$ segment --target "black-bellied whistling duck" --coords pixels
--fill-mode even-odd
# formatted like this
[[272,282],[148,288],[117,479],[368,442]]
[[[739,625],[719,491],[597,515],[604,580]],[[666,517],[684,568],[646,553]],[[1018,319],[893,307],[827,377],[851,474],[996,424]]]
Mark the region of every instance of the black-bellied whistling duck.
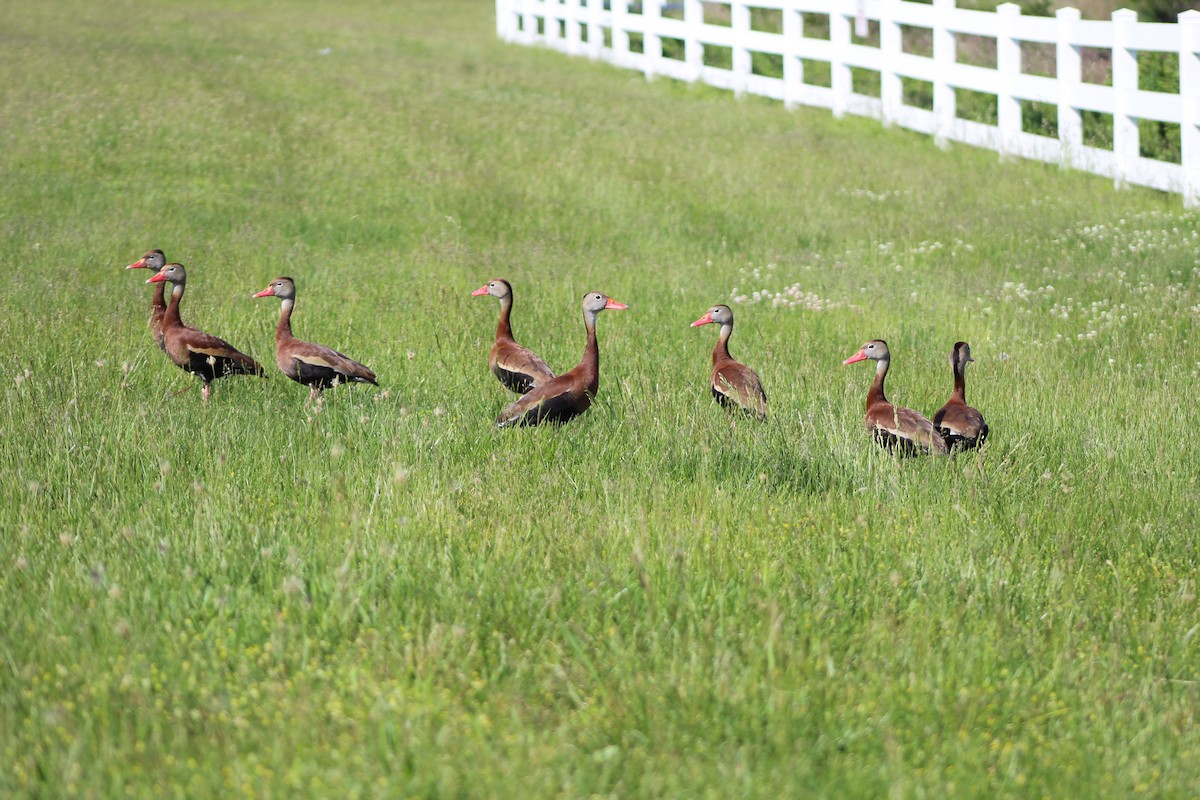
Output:
[[699,319],[692,323],[692,327],[713,323],[720,325],[719,337],[713,351],[713,368],[710,380],[712,395],[723,407],[730,409],[739,408],[747,414],[766,420],[766,396],[758,375],[750,368],[732,358],[728,349],[728,340],[733,329],[734,320],[732,311],[727,305],[715,305]]
[[490,369],[505,387],[520,394],[525,394],[533,388],[554,378],[555,374],[537,355],[514,340],[511,328],[510,317],[513,300],[512,286],[506,279],[496,278],[473,292],[472,296],[490,295],[500,300],[501,310],[494,343],[489,355]]
[[597,393],[599,382],[599,351],[595,329],[597,314],[606,309],[623,310],[628,307],[598,292],[590,292],[583,296],[582,306],[587,338],[586,346],[581,362],[568,372],[535,387],[505,409],[498,417],[497,424],[501,427],[520,425],[535,425],[543,422],[564,423],[587,411]]
[[876,361],[876,374],[867,396],[865,422],[867,429],[881,446],[911,452],[918,451],[944,454],[948,452],[946,444],[928,419],[913,409],[894,406],[887,400],[884,391],[884,383],[890,364],[890,354],[887,343],[882,340],[873,340],[865,343],[857,353],[844,361],[846,365],[869,359]]
[[[163,321],[167,307],[164,294],[165,282],[157,282],[154,288],[151,307],[152,311],[149,324],[154,338],[159,347],[165,352],[165,347],[162,329]],[[165,255],[161,249],[154,249],[147,252],[137,261],[127,266],[126,269],[135,269],[146,268],[150,269],[156,274],[166,263]]]
[[349,382],[360,382],[378,385],[375,373],[364,365],[330,348],[297,339],[293,336],[290,321],[295,302],[296,290],[294,280],[289,277],[278,277],[265,289],[257,293],[255,297],[277,296],[281,299],[281,312],[276,331],[276,362],[283,373],[289,378],[310,388],[310,400],[316,399],[323,389]]
[[982,445],[988,433],[988,427],[981,413],[976,409],[966,404],[965,395],[965,375],[966,363],[974,361],[968,343],[960,341],[955,343],[950,355],[950,362],[953,372],[953,390],[948,402],[933,416],[933,424],[950,448],[970,449]]
[[163,334],[166,353],[178,367],[202,379],[202,400],[208,401],[211,381],[227,375],[250,374],[265,377],[265,373],[260,364],[222,339],[186,325],[181,320],[179,308],[186,285],[186,273],[182,264],[173,263],[164,265],[161,270],[147,281],[154,283],[169,281],[172,285],[171,297],[163,319]]

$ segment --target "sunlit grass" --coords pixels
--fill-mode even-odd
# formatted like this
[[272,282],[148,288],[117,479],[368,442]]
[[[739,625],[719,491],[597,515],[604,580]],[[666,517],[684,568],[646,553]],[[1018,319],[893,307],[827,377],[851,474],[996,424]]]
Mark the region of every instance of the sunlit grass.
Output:
[[[488,2],[140,4],[103,0],[82,6],[52,2],[7,8],[0,60],[0,337],[0,603],[0,795],[16,797],[313,796],[1112,796],[1189,794],[1197,780],[1197,429],[1198,220],[1174,196],[1114,191],[1108,181],[958,147],[943,152],[919,135],[664,80],[496,41]],[[496,275],[514,282],[516,336],[562,372],[583,353],[582,293],[599,289],[631,307],[600,319],[601,393],[589,413],[562,429],[496,431],[493,418],[512,398],[486,370],[497,305],[469,292]],[[931,414],[949,395],[952,342],[972,343],[968,395],[993,428],[985,452],[899,462],[872,447],[861,422],[870,369],[840,362],[871,337],[887,338],[896,357],[887,389],[894,400]],[[146,273],[121,269],[153,246],[189,267],[184,317],[272,365],[270,379],[220,379],[208,405],[150,341]],[[343,349],[377,371],[382,386],[331,389],[319,407],[272,367],[276,309],[250,296],[281,273],[297,278],[296,334]],[[770,422],[732,425],[707,392],[713,336],[688,325],[715,302],[731,302],[739,322],[730,349],[763,377]]]

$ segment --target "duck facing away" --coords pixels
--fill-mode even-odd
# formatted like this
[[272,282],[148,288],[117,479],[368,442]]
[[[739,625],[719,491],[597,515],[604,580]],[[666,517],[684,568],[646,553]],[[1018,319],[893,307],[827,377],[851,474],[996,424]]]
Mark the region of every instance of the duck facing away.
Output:
[[881,446],[906,453],[922,452],[940,454],[948,453],[947,445],[928,419],[913,409],[895,406],[888,401],[884,392],[884,383],[890,364],[890,354],[887,343],[882,340],[873,340],[865,343],[857,353],[844,361],[846,365],[869,359],[876,362],[876,374],[867,396],[865,422],[866,427]]
[[[154,288],[151,307],[150,328],[155,341],[165,353],[165,347],[162,328],[167,306],[164,290],[166,282],[156,282]],[[156,275],[166,263],[165,255],[161,249],[154,249],[147,252],[137,261],[127,266],[126,269],[133,269],[148,268]]]
[[965,403],[965,371],[967,363],[974,361],[968,343],[960,341],[955,343],[950,355],[950,362],[953,373],[953,388],[951,396],[944,406],[936,412],[933,418],[933,424],[950,448],[968,449],[977,447],[983,443],[988,434],[988,427],[981,412]]
[[228,375],[249,374],[265,377],[265,373],[260,364],[222,339],[184,324],[181,319],[179,309],[186,285],[186,273],[182,264],[173,263],[164,265],[161,270],[147,281],[153,283],[168,282],[172,284],[171,297],[163,318],[164,347],[167,354],[178,367],[199,377],[202,382],[202,397],[205,402],[209,399],[211,381]]
[[734,322],[732,309],[725,305],[715,305],[699,319],[692,323],[691,328],[711,323],[720,325],[719,336],[712,355],[713,367],[710,379],[711,392],[716,401],[729,410],[740,409],[748,415],[762,420],[766,419],[767,404],[765,392],[758,375],[750,368],[732,358],[728,349],[728,341],[732,332]]
[[513,337],[510,320],[513,297],[512,286],[506,279],[496,278],[473,292],[472,296],[491,296],[499,299],[501,308],[494,344],[489,355],[490,370],[505,387],[522,395],[556,376],[540,357],[527,348],[517,343]]
[[496,420],[499,427],[534,425],[544,422],[564,423],[585,412],[598,392],[599,380],[599,352],[595,328],[597,315],[604,310],[623,310],[628,307],[598,292],[590,292],[583,297],[582,305],[587,341],[581,362],[570,371],[537,386],[506,408]]
[[310,400],[316,399],[324,389],[350,382],[359,382],[377,385],[375,373],[364,365],[331,348],[297,339],[292,333],[290,321],[295,302],[296,292],[295,281],[290,277],[275,278],[267,288],[255,294],[255,297],[275,296],[281,299],[281,310],[276,332],[276,362],[281,371],[290,379],[310,388]]

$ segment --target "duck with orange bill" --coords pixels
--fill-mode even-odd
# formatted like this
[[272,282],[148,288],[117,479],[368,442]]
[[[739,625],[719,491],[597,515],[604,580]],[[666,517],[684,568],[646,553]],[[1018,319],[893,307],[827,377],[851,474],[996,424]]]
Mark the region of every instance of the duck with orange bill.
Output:
[[282,276],[275,279],[263,290],[255,294],[255,297],[278,297],[281,301],[281,309],[276,331],[276,362],[281,371],[290,379],[310,388],[310,401],[318,398],[323,390],[344,383],[358,382],[378,385],[375,373],[366,366],[331,348],[298,339],[292,333],[291,320],[296,298],[296,286],[292,277]]
[[628,307],[599,292],[589,292],[583,296],[582,305],[586,336],[586,345],[581,362],[570,371],[537,386],[508,407],[498,416],[497,423],[500,427],[537,425],[544,422],[561,424],[571,420],[587,411],[597,394],[599,386],[599,349],[596,336],[596,318],[603,310],[624,310]]
[[891,404],[884,394],[884,382],[889,369],[891,356],[887,343],[882,340],[872,340],[867,342],[852,356],[844,361],[844,366],[868,359],[876,363],[875,377],[867,395],[865,422],[866,427],[878,444],[901,453],[925,453],[944,454],[948,452],[945,442],[929,420],[915,410]]
[[149,279],[148,283],[170,282],[172,286],[171,296],[163,320],[163,334],[165,350],[173,362],[183,370],[199,377],[202,383],[202,399],[207,402],[210,395],[210,385],[213,380],[230,375],[247,374],[265,377],[265,372],[259,363],[220,338],[182,323],[179,309],[186,286],[186,272],[182,264],[173,263],[164,265],[161,270]]
[[[155,341],[165,353],[165,346],[163,332],[163,322],[167,308],[165,296],[166,281],[159,281],[154,284],[151,307],[150,328]],[[137,261],[127,266],[126,270],[146,268],[152,270],[152,274],[157,274],[166,263],[165,255],[161,249],[154,249],[147,252]]]
[[965,391],[965,376],[966,364],[974,362],[968,342],[959,341],[955,343],[950,354],[950,360],[953,376],[953,387],[951,396],[944,406],[936,412],[933,418],[933,424],[951,449],[971,449],[983,444],[990,430],[981,412],[966,404]]
[[510,318],[513,301],[513,286],[504,278],[495,278],[473,292],[471,296],[491,296],[500,300],[500,314],[494,344],[489,354],[489,365],[492,372],[505,387],[519,394],[523,394],[555,377],[554,372],[532,351],[516,342],[513,336]]
[[690,325],[694,327],[710,324],[720,325],[718,337],[712,356],[713,367],[710,377],[710,388],[714,399],[724,407],[731,410],[741,409],[746,415],[766,420],[767,404],[766,395],[759,377],[754,370],[732,358],[729,352],[728,343],[734,325],[733,312],[728,305],[716,305]]

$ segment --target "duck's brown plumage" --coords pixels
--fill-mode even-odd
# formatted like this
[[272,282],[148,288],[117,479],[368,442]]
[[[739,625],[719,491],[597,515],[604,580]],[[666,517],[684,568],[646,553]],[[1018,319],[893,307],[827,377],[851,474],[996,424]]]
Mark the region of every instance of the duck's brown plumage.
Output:
[[250,374],[265,377],[265,373],[260,364],[222,339],[184,324],[181,319],[179,309],[186,284],[186,275],[183,265],[175,263],[166,265],[148,281],[157,282],[170,281],[173,287],[170,300],[164,315],[162,328],[166,353],[176,365],[200,378],[202,382],[202,397],[206,402],[209,396],[211,380],[229,375]]
[[970,449],[981,445],[987,437],[989,430],[981,412],[965,403],[965,374],[966,364],[973,361],[968,342],[956,342],[950,354],[950,361],[953,373],[953,390],[948,402],[933,416],[933,424],[950,448]]
[[599,351],[595,329],[596,318],[600,311],[607,309],[620,310],[628,307],[597,292],[590,292],[584,296],[582,304],[587,340],[583,357],[579,365],[567,372],[535,387],[505,409],[498,417],[497,424],[501,427],[539,424],[543,422],[564,423],[585,412],[598,392],[599,380]]
[[377,385],[376,374],[366,366],[331,348],[297,339],[292,332],[290,322],[296,295],[295,281],[291,278],[284,276],[276,279],[255,297],[277,296],[282,300],[280,316],[276,331],[276,362],[282,372],[289,378],[310,388],[310,399],[315,398],[323,389],[350,382],[359,382]]
[[[156,343],[165,352],[165,346],[162,328],[167,306],[164,290],[167,282],[156,282],[153,291],[151,310],[151,315],[149,323],[152,334]],[[127,266],[126,269],[134,269],[147,268],[156,274],[166,263],[165,255],[161,249],[154,249],[147,252],[137,261]]]
[[516,342],[512,333],[510,318],[513,301],[512,285],[506,279],[496,278],[473,292],[473,296],[489,295],[500,299],[501,309],[494,344],[489,354],[489,365],[492,372],[505,387],[522,395],[555,377],[554,372],[532,351]]
[[748,415],[765,420],[767,411],[766,395],[758,375],[750,368],[732,358],[728,349],[728,341],[733,329],[733,312],[727,305],[718,305],[711,308],[704,316],[692,323],[692,327],[713,323],[720,324],[720,332],[712,354],[713,367],[710,378],[710,387],[714,399],[727,409],[740,409]]
[[890,353],[886,342],[882,340],[873,340],[864,344],[857,353],[842,363],[849,364],[868,359],[876,361],[876,374],[867,396],[865,422],[866,428],[881,446],[905,452],[924,452],[943,454],[948,452],[946,444],[928,419],[913,409],[893,405],[887,399],[884,392],[884,383],[890,364]]

